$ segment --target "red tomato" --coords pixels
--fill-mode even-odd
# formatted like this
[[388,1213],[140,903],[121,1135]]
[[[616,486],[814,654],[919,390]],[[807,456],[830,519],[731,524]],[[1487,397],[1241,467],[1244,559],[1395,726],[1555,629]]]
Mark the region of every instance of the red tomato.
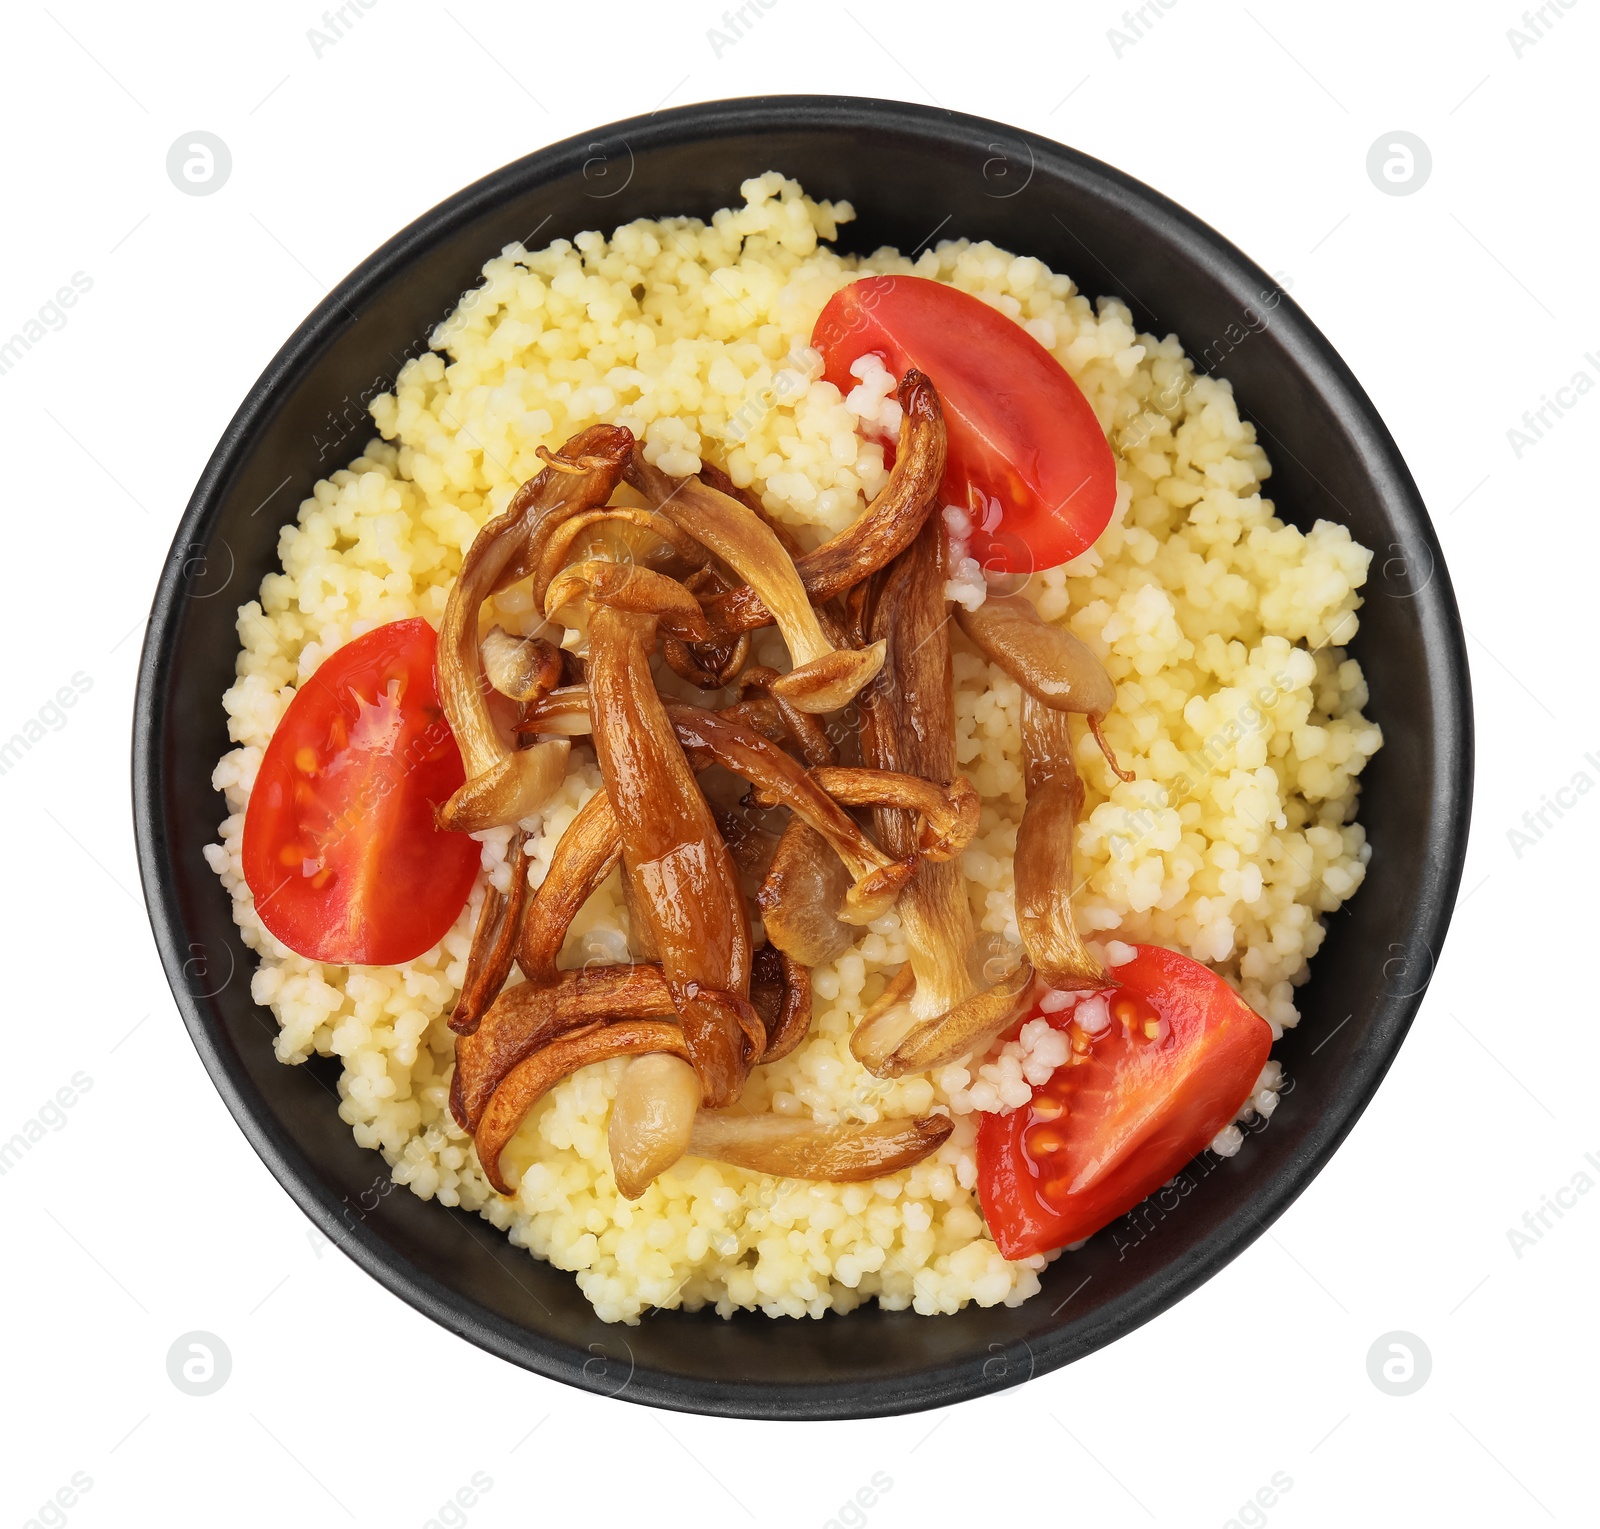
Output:
[[327,658],[297,693],[267,747],[248,806],[243,839],[243,870],[263,923],[286,946],[309,959],[341,964],[397,965],[423,954],[446,934],[468,897],[480,860],[479,845],[468,836],[436,830],[433,813],[464,781],[464,767],[436,691],[436,633],[424,619],[393,622],[354,640]]
[[1123,1214],[1170,1179],[1232,1121],[1260,1074],[1272,1044],[1271,1027],[1209,969],[1172,950],[1138,945],[1135,959],[1114,969],[1121,986],[1105,994],[1112,1018],[1110,1029],[1088,1038],[1066,1010],[1049,1021],[1073,1037],[1076,1062],[1063,1065],[1034,1094],[1032,1103],[1005,1115],[984,1114],[978,1131],[979,1191],[989,1227],[1003,1256],[1015,1260],[1082,1240]]
[[825,360],[825,378],[847,394],[856,384],[849,366],[869,351],[882,354],[887,368],[899,378],[912,366],[929,376],[941,397],[948,434],[948,457],[942,501],[967,509],[971,552],[989,573],[1027,573],[1066,562],[1090,546],[1110,519],[1116,496],[1115,468],[1109,444],[1085,396],[1061,365],[1017,323],[972,295],[930,279],[885,274],[861,279],[835,293],[817,320],[811,340]]

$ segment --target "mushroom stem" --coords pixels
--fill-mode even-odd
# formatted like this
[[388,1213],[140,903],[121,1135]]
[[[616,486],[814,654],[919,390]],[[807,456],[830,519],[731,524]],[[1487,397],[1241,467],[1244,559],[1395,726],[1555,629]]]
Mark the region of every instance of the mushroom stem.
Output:
[[[868,619],[870,635],[888,638],[889,654],[881,679],[862,697],[862,753],[870,766],[928,780],[951,781],[957,777],[952,664],[938,522],[930,522],[887,573]],[[934,1019],[964,1001],[974,991],[966,961],[974,934],[964,876],[955,861],[920,860],[898,906],[916,986],[909,1000],[909,1017],[891,1010],[871,1027],[858,1026],[851,1049],[868,1067],[892,1050],[907,1023]],[[875,833],[891,855],[914,855],[922,836],[918,815],[901,807],[879,806],[873,812]]]
[[608,796],[621,829],[624,861],[669,981],[686,1042],[710,1105],[736,1099],[751,1061],[765,1043],[764,1029],[749,1003],[751,941],[747,910],[734,865],[654,685],[647,656],[656,618],[596,602],[590,618],[589,688],[595,744]]
[[499,893],[491,886],[486,888],[484,900],[469,953],[466,974],[449,1022],[451,1030],[467,1034],[476,1029],[484,1011],[494,1001],[508,979],[515,955],[527,896],[529,858],[526,834],[520,829],[514,838],[510,860],[510,885],[507,893]]
[[1050,709],[1030,693],[1023,694],[1023,740],[1027,801],[1017,838],[1014,866],[1016,912],[1019,933],[1028,957],[1048,987],[1066,990],[1090,990],[1109,986],[1112,980],[1078,934],[1072,910],[1076,821],[1085,793],[1076,769],[1068,712]]
[[[916,538],[931,510],[946,466],[946,432],[937,393],[928,378],[914,369],[907,372],[897,391],[904,415],[895,461],[888,482],[861,516],[841,533],[798,560],[794,566],[810,600],[819,605],[857,584],[893,560]],[[773,623],[775,616],[751,583],[706,602],[707,616],[720,631],[746,631]]]
[[1043,620],[1027,594],[996,595],[992,593],[973,611],[957,605],[955,613],[959,626],[980,651],[1045,706],[1058,710],[1103,717],[1115,703],[1115,685],[1096,654],[1067,628]]
[[778,1177],[837,1182],[855,1182],[883,1177],[915,1164],[935,1151],[950,1134],[954,1123],[945,1115],[830,1125],[780,1115],[716,1114],[703,1111],[695,1118],[688,1148],[691,1154]]
[[588,799],[557,842],[545,879],[530,900],[519,931],[517,962],[529,982],[545,981],[555,975],[557,961],[572,921],[621,858],[621,830],[604,789]]
[[697,539],[738,576],[772,615],[789,649],[793,672],[773,680],[771,688],[803,712],[818,713],[842,708],[878,671],[883,663],[883,643],[862,650],[836,649],[824,633],[811,604],[807,589],[782,542],[767,523],[745,504],[693,477],[675,479],[647,462],[637,445],[625,470],[627,481],[680,529]]

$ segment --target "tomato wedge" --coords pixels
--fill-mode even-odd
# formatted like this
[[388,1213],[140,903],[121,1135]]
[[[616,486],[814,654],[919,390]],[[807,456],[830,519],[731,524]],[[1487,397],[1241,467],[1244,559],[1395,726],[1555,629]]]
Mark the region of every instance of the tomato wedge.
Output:
[[990,574],[1026,574],[1066,562],[1088,548],[1105,527],[1114,507],[1117,485],[1112,451],[1088,401],[1060,363],[1019,324],[967,292],[926,278],[884,275],[863,278],[841,289],[826,305],[813,328],[812,343],[824,357],[826,379],[847,393],[857,384],[849,369],[864,353],[879,352],[895,377],[914,366],[930,377],[940,397],[949,434],[943,501],[967,510],[971,553]]
[[244,873],[263,923],[283,944],[309,959],[338,964],[400,964],[426,952],[449,930],[469,895],[480,861],[479,845],[468,836],[436,830],[432,813],[464,780],[463,762],[439,700],[436,677],[436,633],[420,618],[393,622],[357,638],[327,658],[296,694],[265,751],[247,809],[242,850]]
[[1064,1064],[1034,1093],[1032,1102],[1006,1115],[984,1114],[978,1133],[979,1192],[988,1225],[1003,1256],[1015,1260],[1082,1240],[1126,1212],[1171,1178],[1231,1122],[1260,1075],[1272,1045],[1271,1027],[1209,969],[1170,949],[1137,945],[1135,959],[1114,969],[1121,986],[1105,994],[1111,1025],[1096,1036],[1087,1036],[1068,1010],[1046,1018],[1070,1035],[1082,1062]]

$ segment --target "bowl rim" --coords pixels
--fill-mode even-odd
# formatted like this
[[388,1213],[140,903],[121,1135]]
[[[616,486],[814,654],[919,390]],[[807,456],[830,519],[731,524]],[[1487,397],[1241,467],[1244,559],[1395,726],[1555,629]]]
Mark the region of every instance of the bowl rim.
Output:
[[[1313,1123],[1305,1144],[1235,1213],[1185,1256],[1164,1265],[1111,1302],[1090,1325],[1053,1329],[1049,1342],[1030,1342],[1028,1366],[946,1362],[913,1372],[897,1383],[844,1379],[815,1384],[704,1380],[640,1368],[621,1392],[585,1351],[521,1328],[429,1277],[365,1225],[349,1228],[342,1203],[322,1183],[210,1024],[185,974],[191,960],[164,835],[162,734],[185,575],[184,549],[200,545],[260,427],[353,311],[429,246],[516,190],[580,169],[597,144],[620,141],[635,149],[783,128],[893,128],[919,137],[932,153],[942,140],[965,148],[1000,135],[1166,229],[1211,271],[1242,291],[1259,291],[1270,278],[1217,231],[1162,194],[1099,160],[1036,134],[980,117],[893,100],[828,95],[777,95],[718,99],[618,121],[539,149],[486,175],[425,212],[366,258],[314,307],[253,383],[208,460],[175,532],[154,598],[140,659],[131,739],[133,815],[142,888],[165,975],[197,1053],[239,1127],[268,1170],[323,1234],[390,1291],[444,1327],[500,1358],[578,1388],[672,1410],[750,1418],[798,1420],[884,1416],[942,1406],[1010,1386],[1081,1357],[1152,1319],[1226,1266],[1277,1219],[1320,1172],[1367,1106],[1398,1051],[1426,991],[1391,996],[1373,1012],[1373,1032],[1339,1094]],[[1473,716],[1464,633],[1438,541],[1412,476],[1370,399],[1337,352],[1292,299],[1283,298],[1273,320],[1294,363],[1359,447],[1358,455],[1393,524],[1433,557],[1433,577],[1416,596],[1434,720],[1435,778],[1431,783],[1427,864],[1412,926],[1436,959],[1450,921],[1465,859],[1473,779]]]

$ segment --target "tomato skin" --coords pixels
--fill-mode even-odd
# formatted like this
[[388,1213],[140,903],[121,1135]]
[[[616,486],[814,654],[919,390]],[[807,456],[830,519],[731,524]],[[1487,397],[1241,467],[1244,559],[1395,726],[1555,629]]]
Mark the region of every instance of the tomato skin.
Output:
[[972,295],[940,282],[901,274],[863,277],[837,292],[818,317],[811,341],[824,357],[826,379],[847,394],[856,384],[848,368],[867,352],[879,352],[896,378],[913,366],[932,379],[944,410],[949,446],[942,501],[967,509],[971,553],[989,573],[1025,574],[1056,566],[1084,552],[1107,525],[1118,490],[1112,451],[1087,399],[1059,362],[1020,325]]
[[444,937],[468,898],[480,861],[479,845],[467,835],[438,831],[432,814],[464,781],[464,767],[437,693],[435,632],[425,619],[415,618],[378,627],[331,654],[299,689],[269,742],[247,808],[242,849],[244,874],[262,921],[275,937],[302,957],[335,964],[395,965],[421,955]]
[[[1180,1171],[1233,1119],[1258,1077],[1273,1044],[1270,1026],[1209,969],[1175,951],[1137,945],[1135,959],[1113,970],[1121,986],[1105,995],[1113,1015],[1111,1027],[1089,1038],[1072,1023],[1072,1010],[1049,1016],[1052,1026],[1089,1042],[1086,1061],[1064,1065],[1034,1092],[1033,1102],[1006,1115],[984,1114],[978,1132],[979,1191],[989,1228],[1005,1258],[1018,1259],[1083,1240],[1132,1208]],[[1143,1021],[1161,1026],[1154,1040],[1143,1034]],[[1132,1020],[1132,1028],[1117,1017],[1119,1008]]]

